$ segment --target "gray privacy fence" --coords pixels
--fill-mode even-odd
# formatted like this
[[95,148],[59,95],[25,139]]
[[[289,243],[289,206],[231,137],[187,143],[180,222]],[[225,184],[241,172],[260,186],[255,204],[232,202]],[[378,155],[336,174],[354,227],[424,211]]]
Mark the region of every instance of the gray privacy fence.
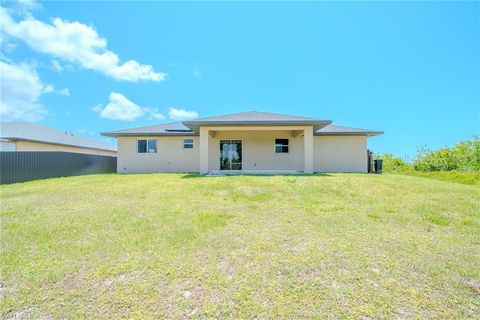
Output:
[[117,157],[63,152],[0,152],[0,184],[7,184],[32,180],[49,178],[100,173],[111,173],[116,172]]

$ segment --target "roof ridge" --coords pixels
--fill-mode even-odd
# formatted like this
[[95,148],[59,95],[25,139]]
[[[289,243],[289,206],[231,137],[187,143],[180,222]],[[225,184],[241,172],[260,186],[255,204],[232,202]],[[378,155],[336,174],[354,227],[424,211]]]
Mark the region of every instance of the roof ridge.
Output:
[[[268,118],[261,120],[256,121],[267,121],[271,120],[276,121],[282,120],[287,121],[315,120],[317,121],[322,119],[310,117],[294,115],[287,114],[275,112],[264,111],[260,111],[252,110],[253,111],[248,111],[232,113],[212,116],[194,119],[185,122],[190,123],[206,121],[219,121],[222,119],[233,119],[238,118],[242,116],[255,115],[266,116],[270,115],[275,119],[268,119]],[[255,120],[254,118],[250,120]]]

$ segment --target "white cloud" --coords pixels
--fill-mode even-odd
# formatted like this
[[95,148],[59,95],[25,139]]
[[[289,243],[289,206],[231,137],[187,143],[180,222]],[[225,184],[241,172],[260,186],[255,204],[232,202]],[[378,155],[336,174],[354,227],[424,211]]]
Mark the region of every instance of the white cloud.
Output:
[[59,73],[63,71],[64,69],[64,67],[56,60],[52,60],[52,66],[53,70]]
[[177,109],[173,107],[169,109],[169,118],[173,120],[177,120],[179,121],[184,120],[188,120],[198,118],[198,113],[194,111],[189,111],[182,109]]
[[112,92],[109,98],[109,102],[104,108],[102,105],[98,105],[92,110],[99,112],[101,117],[109,119],[125,121],[132,121],[142,117],[145,113],[144,109],[131,101],[121,94]]
[[52,85],[47,85],[43,88],[43,92],[48,93],[53,93],[55,89],[54,88]]
[[149,119],[152,120],[164,120],[165,118],[165,116],[159,112],[158,111],[157,109],[147,108],[145,108],[148,113],[149,111]]
[[31,13],[32,11],[39,10],[43,9],[42,5],[35,0],[18,0],[14,1],[4,1],[7,2],[11,11],[16,14],[21,15],[27,16],[32,14]]
[[93,111],[99,112],[101,117],[108,119],[124,121],[132,121],[140,118],[145,115],[149,115],[149,118],[157,120],[163,120],[165,117],[160,113],[156,109],[147,107],[142,107],[136,104],[127,98],[123,95],[119,93],[112,92],[109,97],[109,103],[105,107],[100,104],[93,108]]
[[21,7],[22,6],[24,9],[29,11],[41,9],[42,7],[40,3],[37,2],[39,1],[33,0],[17,0],[17,1]]
[[107,40],[99,35],[93,27],[77,22],[71,22],[58,18],[54,18],[51,23],[45,23],[36,19],[31,16],[26,16],[23,20],[15,21],[4,7],[0,7],[0,19],[2,22],[2,33],[8,36],[20,39],[24,41],[33,49],[39,52],[51,55],[62,60],[78,64],[82,67],[87,69],[94,70],[117,80],[136,82],[141,81],[164,81],[167,75],[164,73],[155,72],[151,65],[145,65],[133,60],[129,60],[121,64],[118,55],[111,51],[107,50]]
[[[17,47],[16,44],[11,42],[7,39],[2,39],[4,40],[0,40],[1,44],[1,48],[2,54],[3,57],[3,53],[12,54],[13,52],[16,48]],[[6,60],[5,58],[4,60]]]
[[68,88],[64,88],[59,90],[57,90],[51,85],[46,85],[45,87],[44,85],[43,92],[45,93],[49,93],[66,96],[70,96],[70,93]]
[[65,96],[70,96],[70,92],[68,88],[64,88],[59,90],[58,89],[57,94]]
[[28,121],[38,121],[42,119],[47,112],[38,101],[43,91],[43,86],[35,70],[25,64],[10,64],[0,60],[1,87],[0,106],[0,119],[8,121],[15,121],[19,120]]

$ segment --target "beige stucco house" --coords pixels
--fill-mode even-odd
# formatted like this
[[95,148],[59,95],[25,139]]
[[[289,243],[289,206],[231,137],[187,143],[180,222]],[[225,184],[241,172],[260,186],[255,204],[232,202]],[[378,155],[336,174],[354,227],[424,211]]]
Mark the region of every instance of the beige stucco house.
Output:
[[79,136],[69,132],[28,122],[0,122],[0,151],[5,152],[38,151],[36,152],[66,152],[87,154],[109,156],[116,156],[116,151],[115,147],[103,142]]
[[118,138],[118,155],[117,168],[119,173],[188,172],[213,173],[301,173],[326,172],[367,172],[367,138],[383,132],[331,125],[331,121],[312,118],[262,112],[245,112],[179,122],[108,132],[102,135]]

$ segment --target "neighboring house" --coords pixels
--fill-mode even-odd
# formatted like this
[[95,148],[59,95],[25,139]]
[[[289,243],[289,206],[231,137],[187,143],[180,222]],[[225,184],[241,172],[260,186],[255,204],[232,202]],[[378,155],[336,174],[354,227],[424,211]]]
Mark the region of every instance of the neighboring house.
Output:
[[116,149],[111,145],[92,139],[77,136],[69,132],[47,127],[32,123],[26,122],[0,122],[0,151],[56,151],[77,153],[97,155],[116,156]]
[[331,125],[331,121],[312,118],[262,112],[244,112],[174,123],[170,123],[103,133],[103,135],[118,138],[118,151],[117,172],[122,173],[184,172],[214,173],[219,172],[267,173],[358,172],[367,172],[367,137],[378,135],[384,132]]

